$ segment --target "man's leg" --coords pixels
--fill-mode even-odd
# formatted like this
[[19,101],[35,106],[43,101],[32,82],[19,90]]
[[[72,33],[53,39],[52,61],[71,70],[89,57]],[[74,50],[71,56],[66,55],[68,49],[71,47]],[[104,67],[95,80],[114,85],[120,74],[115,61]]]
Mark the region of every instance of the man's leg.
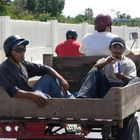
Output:
[[54,98],[61,98],[64,96],[60,93],[62,93],[61,90],[60,86],[56,79],[51,76],[47,74],[46,74],[42,76],[37,82],[34,86],[34,88],[33,86],[34,91],[41,91],[41,92]]
[[95,67],[93,67],[88,73],[84,79],[84,80],[77,96],[79,99],[79,97],[88,98],[103,97],[109,89],[110,87],[109,83],[102,70],[99,70]]

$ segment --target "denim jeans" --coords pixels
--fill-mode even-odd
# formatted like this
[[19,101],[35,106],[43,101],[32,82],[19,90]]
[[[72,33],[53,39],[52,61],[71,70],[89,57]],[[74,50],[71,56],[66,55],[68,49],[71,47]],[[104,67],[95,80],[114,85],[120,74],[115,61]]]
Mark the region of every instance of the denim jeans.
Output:
[[140,78],[138,77],[136,77],[127,82],[126,82],[122,84],[116,82],[112,83],[109,82],[105,75],[103,71],[98,69],[99,68],[93,67],[88,73],[85,77],[81,87],[77,96],[79,98],[100,98],[104,97],[108,90],[112,87],[118,87],[123,86],[134,83],[138,81],[140,81]]
[[92,98],[103,97],[108,90],[109,90],[110,86],[110,85],[102,70],[98,70],[97,68],[93,67],[88,73],[85,77],[83,81],[82,85],[77,96],[78,97],[88,98]]
[[57,79],[47,74],[46,74],[42,76],[36,83],[33,87],[34,92],[35,91],[38,91],[44,93],[45,95],[46,96],[54,98],[71,98],[72,95],[69,93],[70,94],[64,93],[62,91],[60,85]]

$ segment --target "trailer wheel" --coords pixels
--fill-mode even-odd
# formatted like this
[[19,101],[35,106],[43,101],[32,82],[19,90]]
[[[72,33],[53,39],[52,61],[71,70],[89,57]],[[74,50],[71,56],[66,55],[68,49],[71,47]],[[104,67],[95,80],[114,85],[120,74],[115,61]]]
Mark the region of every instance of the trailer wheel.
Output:
[[140,140],[139,127],[136,117],[130,117],[132,118],[128,118],[124,120],[124,126],[121,130],[120,128],[119,139],[120,140]]

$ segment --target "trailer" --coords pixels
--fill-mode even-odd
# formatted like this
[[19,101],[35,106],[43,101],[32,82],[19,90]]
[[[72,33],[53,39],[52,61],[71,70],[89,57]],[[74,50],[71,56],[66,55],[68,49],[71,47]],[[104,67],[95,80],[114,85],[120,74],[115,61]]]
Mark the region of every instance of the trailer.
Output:
[[[135,113],[140,110],[140,81],[133,84],[123,87],[112,87],[103,98],[62,99],[48,99],[47,104],[44,108],[40,108],[33,102],[26,99],[21,99],[13,98],[9,97],[2,87],[0,87],[0,95],[1,93],[0,102],[0,138],[17,138],[18,140],[27,139],[25,140],[46,139],[67,139],[71,140],[82,139],[80,140],[89,139],[95,139],[93,138],[89,138],[88,135],[93,132],[100,132],[102,135],[102,139],[109,140],[140,140],[139,127]],[[51,55],[43,54],[43,63],[51,66],[55,69],[62,75],[66,78],[70,85],[70,92],[74,92],[79,90],[82,80],[85,75],[96,62],[98,59],[104,57],[102,56],[78,57],[54,57]],[[131,58],[136,64],[138,72],[138,75],[140,75],[140,55],[136,56],[132,56]],[[34,80],[29,83],[34,84]]]

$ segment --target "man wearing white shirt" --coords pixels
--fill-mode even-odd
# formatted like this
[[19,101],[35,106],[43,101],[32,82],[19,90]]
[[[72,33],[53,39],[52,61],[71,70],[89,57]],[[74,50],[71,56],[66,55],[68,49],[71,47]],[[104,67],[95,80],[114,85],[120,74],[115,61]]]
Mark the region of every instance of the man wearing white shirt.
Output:
[[[118,37],[118,35],[111,33],[112,20],[110,16],[106,14],[100,14],[96,16],[95,20],[95,24],[94,29],[96,30],[91,33],[88,33],[82,40],[81,45],[79,49],[80,53],[85,56],[100,55],[110,55],[110,52],[108,48],[109,48],[110,43],[114,37]],[[126,55],[130,54],[131,51],[129,50],[127,46],[126,47],[124,54]]]

